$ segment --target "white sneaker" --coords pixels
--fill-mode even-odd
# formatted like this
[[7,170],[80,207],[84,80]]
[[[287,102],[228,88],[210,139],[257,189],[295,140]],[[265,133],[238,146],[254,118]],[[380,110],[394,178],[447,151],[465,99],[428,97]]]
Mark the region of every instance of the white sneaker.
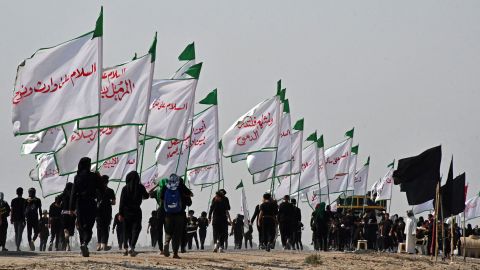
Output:
[[224,251],[222,247],[221,247],[217,250],[219,250],[219,253],[224,253]]
[[213,251],[214,253],[218,252],[219,246],[218,248],[219,245],[217,244],[219,243],[215,244]]

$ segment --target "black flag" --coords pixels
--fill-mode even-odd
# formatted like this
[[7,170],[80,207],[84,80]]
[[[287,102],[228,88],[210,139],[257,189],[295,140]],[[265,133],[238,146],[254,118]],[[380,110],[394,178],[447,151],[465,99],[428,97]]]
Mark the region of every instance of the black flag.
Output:
[[401,191],[406,192],[407,200],[409,205],[415,205],[423,203],[434,198],[436,190],[436,186],[440,179],[441,147],[440,145],[427,150],[417,156],[402,159],[398,161],[398,168],[393,172],[394,184],[396,185],[400,184]]
[[445,185],[441,187],[443,213],[444,219],[453,215],[457,215],[463,212],[465,208],[465,172],[454,179],[448,179]]

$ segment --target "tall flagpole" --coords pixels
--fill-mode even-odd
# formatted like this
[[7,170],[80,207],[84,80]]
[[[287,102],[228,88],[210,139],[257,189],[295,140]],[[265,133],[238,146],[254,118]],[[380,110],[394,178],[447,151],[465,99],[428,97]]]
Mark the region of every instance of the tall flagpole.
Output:
[[[98,57],[98,85],[98,108],[97,129],[97,144],[96,167],[96,172],[100,171],[99,170],[99,166],[100,144],[100,132],[101,102],[101,97],[100,93],[102,88],[101,86],[102,82],[103,68],[103,7],[102,5],[99,18],[96,23],[95,31],[94,32],[94,37],[98,29],[101,31],[101,36],[97,37],[98,39],[98,46],[99,50]],[[101,30],[96,28],[101,27]]]

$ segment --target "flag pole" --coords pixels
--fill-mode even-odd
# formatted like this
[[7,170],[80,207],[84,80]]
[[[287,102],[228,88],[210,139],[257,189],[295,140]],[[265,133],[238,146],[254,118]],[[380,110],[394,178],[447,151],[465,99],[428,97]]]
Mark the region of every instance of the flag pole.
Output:
[[96,25],[95,32],[98,30],[97,27],[101,27],[101,32],[101,36],[98,37],[98,46],[99,50],[98,57],[98,68],[99,72],[98,81],[98,109],[97,130],[97,143],[96,166],[96,172],[100,171],[99,170],[99,166],[100,144],[100,130],[101,104],[101,97],[100,93],[102,88],[101,86],[102,82],[103,68],[103,5],[101,8],[100,16],[96,23]]
[[465,211],[463,214],[463,227],[462,231],[463,237],[463,250],[464,262],[466,262],[466,235],[465,230],[466,224],[465,215]]
[[439,202],[439,194],[440,180],[437,184],[436,191],[436,196],[435,215],[434,219],[435,223],[435,251],[434,249],[435,255],[435,262],[437,262],[438,258],[438,220]]
[[454,255],[454,218],[452,214],[451,217],[451,226],[450,224],[451,230],[450,229],[451,239],[451,262],[453,262],[454,258],[453,259]]

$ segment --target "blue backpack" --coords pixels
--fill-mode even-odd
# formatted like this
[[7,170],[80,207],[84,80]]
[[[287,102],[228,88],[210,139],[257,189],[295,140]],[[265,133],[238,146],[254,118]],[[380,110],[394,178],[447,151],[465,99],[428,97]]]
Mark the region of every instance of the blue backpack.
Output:
[[178,187],[176,190],[172,190],[168,188],[166,188],[164,196],[164,207],[165,211],[167,214],[171,214],[180,213],[182,210],[182,206],[181,195]]

